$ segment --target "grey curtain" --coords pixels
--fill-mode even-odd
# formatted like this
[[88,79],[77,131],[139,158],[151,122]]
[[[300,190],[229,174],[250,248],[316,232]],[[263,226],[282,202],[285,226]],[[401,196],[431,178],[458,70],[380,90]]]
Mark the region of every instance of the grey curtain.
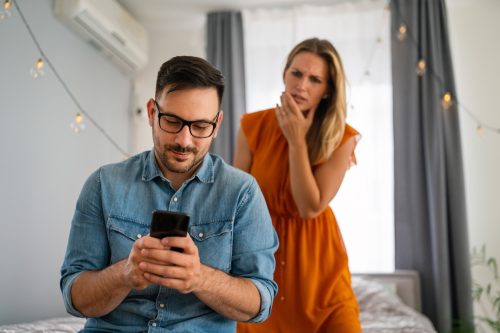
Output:
[[[461,146],[457,105],[453,104],[449,109],[444,110],[441,101],[442,92],[448,91],[456,98],[454,79],[447,28],[445,0],[391,0],[393,100],[394,114],[395,237],[396,269],[418,269],[422,280],[423,311],[432,321],[439,332],[449,332],[456,324],[465,325],[472,322],[472,305],[468,239]],[[422,76],[415,75],[418,58],[424,58],[427,63],[427,72]],[[401,22],[407,25],[407,37],[401,41],[396,37]]]
[[242,17],[240,12],[214,12],[208,14],[207,21],[207,60],[223,72],[225,80],[225,90],[221,108],[224,112],[224,119],[220,129],[219,133],[212,146],[211,151],[223,157],[228,163],[232,163],[235,144],[235,139],[241,117],[245,112],[246,103],[245,96],[244,58],[243,39]]

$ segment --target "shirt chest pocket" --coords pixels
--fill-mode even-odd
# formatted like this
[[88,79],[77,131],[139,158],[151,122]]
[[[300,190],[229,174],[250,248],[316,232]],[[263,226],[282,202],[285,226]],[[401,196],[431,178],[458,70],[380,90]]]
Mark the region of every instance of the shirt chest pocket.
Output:
[[128,257],[133,244],[136,240],[149,233],[149,226],[145,225],[133,220],[114,216],[110,216],[108,220],[108,231],[109,243],[111,254],[111,263],[114,263]]
[[202,263],[226,272],[229,272],[231,268],[232,248],[233,236],[233,221],[218,221],[216,222],[212,222],[193,225],[190,226],[189,231],[190,235],[198,249],[200,260]]

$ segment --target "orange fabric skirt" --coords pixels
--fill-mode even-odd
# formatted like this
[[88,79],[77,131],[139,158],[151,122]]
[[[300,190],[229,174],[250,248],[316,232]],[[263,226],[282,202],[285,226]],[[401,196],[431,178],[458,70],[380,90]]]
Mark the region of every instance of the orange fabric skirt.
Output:
[[273,217],[273,221],[280,240],[280,247],[276,254],[276,261],[275,280],[278,284],[278,293],[274,301],[271,315],[269,319],[262,323],[257,324],[249,323],[238,323],[237,333],[279,332],[288,333],[357,333],[361,331],[357,301],[351,287],[350,273],[347,264],[347,257],[339,229],[331,210],[327,209],[324,213],[313,219],[283,218]]

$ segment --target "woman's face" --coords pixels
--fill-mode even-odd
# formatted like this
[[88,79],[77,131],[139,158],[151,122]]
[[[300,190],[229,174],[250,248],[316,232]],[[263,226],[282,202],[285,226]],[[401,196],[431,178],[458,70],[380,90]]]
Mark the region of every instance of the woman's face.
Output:
[[284,76],[285,92],[289,93],[297,104],[301,111],[308,111],[317,107],[321,100],[327,94],[328,82],[328,64],[322,57],[310,52],[306,51],[298,54],[294,57],[289,67],[286,71]]

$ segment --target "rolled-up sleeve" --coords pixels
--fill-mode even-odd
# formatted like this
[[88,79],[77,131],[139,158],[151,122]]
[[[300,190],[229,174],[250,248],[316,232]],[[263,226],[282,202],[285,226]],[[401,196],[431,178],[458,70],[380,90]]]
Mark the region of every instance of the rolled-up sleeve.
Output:
[[99,170],[96,170],[87,180],[81,191],[72,220],[68,242],[65,257],[61,269],[60,287],[67,312],[78,317],[84,317],[73,305],[71,294],[71,288],[77,277],[83,272],[103,269],[107,264],[109,260],[109,246],[106,234],[106,229],[102,211],[102,203]]
[[277,249],[279,244],[277,235],[272,224],[268,209],[261,191],[253,177],[245,191],[240,198],[235,221],[233,255],[231,273],[235,275],[247,278],[252,281],[259,291],[261,302],[260,310],[257,315],[247,322],[261,322],[267,319],[270,315],[273,301],[277,293],[278,288],[276,283],[273,279],[275,267],[275,259],[274,254]]
[[74,282],[81,272],[66,277],[65,281],[61,281],[61,287],[63,298],[64,304],[67,312],[72,315],[78,317],[84,317],[84,315],[76,309],[73,305],[71,295],[71,288]]

